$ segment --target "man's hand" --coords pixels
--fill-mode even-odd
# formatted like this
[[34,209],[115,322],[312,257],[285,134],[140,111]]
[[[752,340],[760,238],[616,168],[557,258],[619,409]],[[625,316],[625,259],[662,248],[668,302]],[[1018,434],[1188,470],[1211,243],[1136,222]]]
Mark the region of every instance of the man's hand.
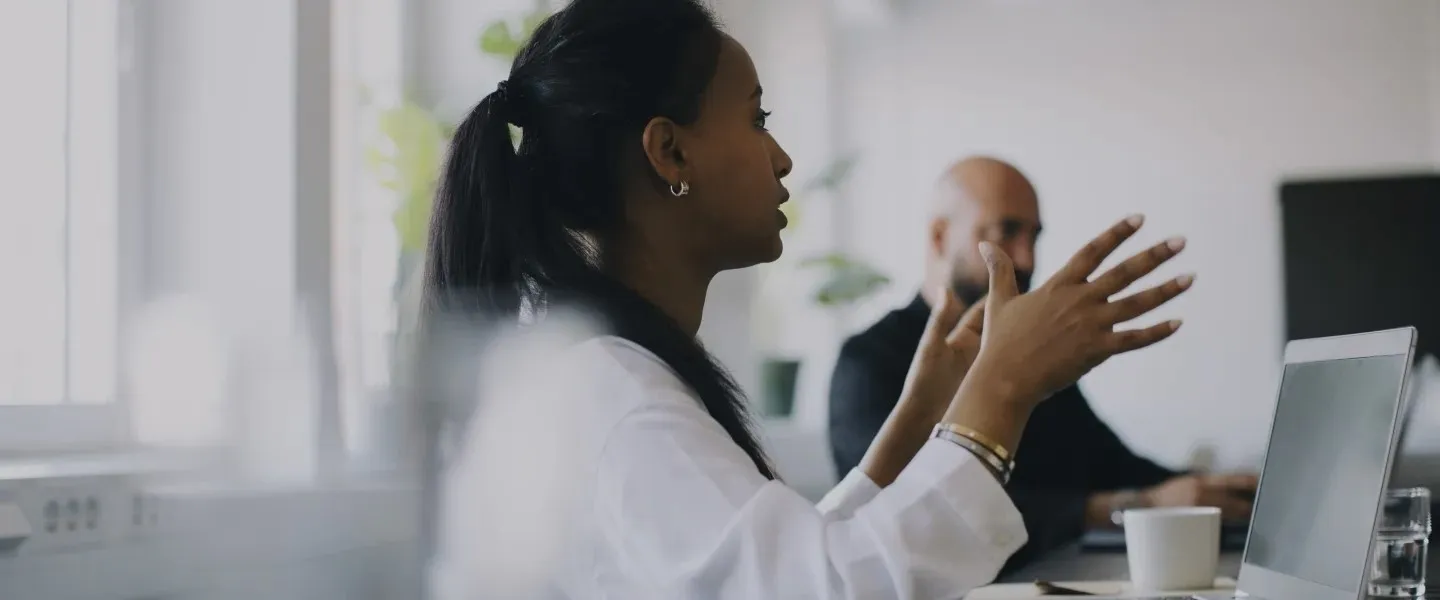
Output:
[[1232,474],[1228,475],[1188,475],[1175,478],[1143,492],[1146,504],[1155,507],[1177,507],[1204,506],[1220,508],[1224,521],[1244,521],[1250,517],[1259,477],[1249,474]]

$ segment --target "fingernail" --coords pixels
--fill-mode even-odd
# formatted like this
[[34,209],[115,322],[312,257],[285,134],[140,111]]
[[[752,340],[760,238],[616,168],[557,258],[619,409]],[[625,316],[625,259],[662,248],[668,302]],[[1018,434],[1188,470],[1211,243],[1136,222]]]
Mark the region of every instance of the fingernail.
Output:
[[1145,221],[1145,215],[1137,213],[1130,216],[1125,219],[1126,223],[1135,228],[1139,228]]
[[1176,278],[1177,284],[1183,289],[1188,289],[1193,283],[1195,279],[1195,274],[1186,274]]
[[1168,240],[1166,243],[1169,248],[1174,252],[1178,252],[1185,248],[1187,242],[1186,238],[1177,236]]
[[1183,323],[1183,320],[1175,319],[1177,320],[1172,320],[1168,323],[1173,332],[1179,329]]
[[994,260],[993,245],[988,242],[979,242],[979,251],[982,257],[987,264],[988,265],[993,264]]

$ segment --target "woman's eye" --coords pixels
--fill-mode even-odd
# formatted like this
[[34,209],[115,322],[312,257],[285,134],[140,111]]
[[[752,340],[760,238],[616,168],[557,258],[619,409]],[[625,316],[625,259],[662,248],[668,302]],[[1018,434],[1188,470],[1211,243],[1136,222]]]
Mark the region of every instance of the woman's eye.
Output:
[[755,123],[756,127],[762,130],[767,130],[768,132],[767,125],[768,119],[772,113],[768,111],[761,110],[756,118]]

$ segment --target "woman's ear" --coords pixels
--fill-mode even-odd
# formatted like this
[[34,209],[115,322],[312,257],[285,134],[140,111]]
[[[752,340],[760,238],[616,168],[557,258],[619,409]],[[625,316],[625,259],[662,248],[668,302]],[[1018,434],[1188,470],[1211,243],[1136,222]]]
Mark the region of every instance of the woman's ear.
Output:
[[689,167],[681,142],[683,133],[678,125],[668,118],[656,117],[648,122],[642,134],[642,142],[647,161],[652,169],[667,185],[678,186],[683,182],[689,182]]

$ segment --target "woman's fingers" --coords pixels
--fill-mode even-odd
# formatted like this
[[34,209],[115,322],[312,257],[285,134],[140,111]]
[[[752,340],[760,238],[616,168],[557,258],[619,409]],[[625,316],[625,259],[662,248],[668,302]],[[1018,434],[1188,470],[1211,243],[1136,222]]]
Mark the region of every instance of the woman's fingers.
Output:
[[1194,275],[1183,275],[1165,283],[1131,295],[1108,304],[1103,310],[1103,321],[1113,325],[1126,322],[1139,317],[1161,306],[1185,292],[1193,285]]
[[1184,237],[1175,237],[1154,246],[1145,251],[1139,253],[1111,269],[1093,281],[1091,285],[1099,296],[1107,298],[1119,293],[1141,278],[1149,274],[1182,251],[1187,243]]
[[967,309],[955,327],[953,327],[946,339],[947,343],[953,346],[968,336],[975,336],[974,339],[978,341],[983,328],[985,310],[988,303],[988,298],[981,298],[972,306]]
[[1123,330],[1108,334],[1106,348],[1111,356],[1138,350],[1155,344],[1173,335],[1180,327],[1182,321],[1172,320],[1143,329]]
[[1055,274],[1052,280],[1062,283],[1081,283],[1087,281],[1092,273],[1126,240],[1139,230],[1144,221],[1144,216],[1136,214],[1116,224],[1090,242],[1072,257],[1062,269]]
[[1002,304],[1019,295],[1018,286],[1014,270],[1014,265],[1007,253],[995,245],[989,242],[980,242],[979,250],[986,263],[989,275],[990,294],[987,302],[994,301]]

